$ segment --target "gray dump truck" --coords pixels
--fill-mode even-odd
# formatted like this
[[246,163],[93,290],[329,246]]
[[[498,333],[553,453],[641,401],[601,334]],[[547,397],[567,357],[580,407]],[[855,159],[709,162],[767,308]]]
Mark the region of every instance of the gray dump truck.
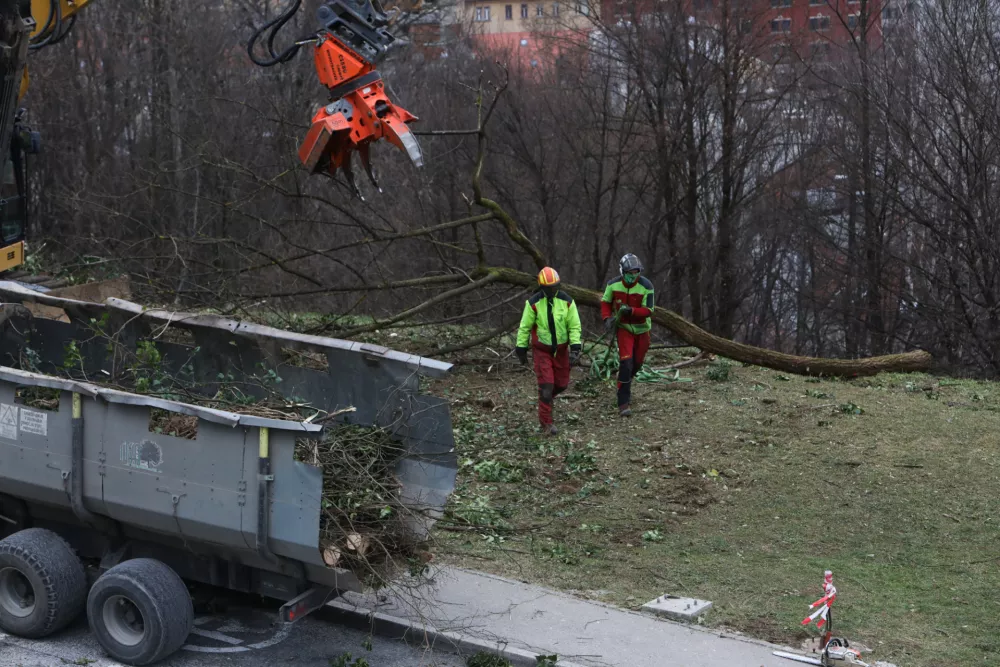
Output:
[[[447,402],[420,393],[420,377],[446,374],[450,365],[374,346],[301,334],[212,316],[146,310],[133,303],[115,299],[99,304],[50,296],[15,283],[0,281],[0,542],[0,631],[28,638],[43,638],[61,630],[85,613],[96,640],[115,660],[132,665],[151,665],[180,649],[192,628],[193,608],[188,582],[262,595],[280,602],[280,621],[293,623],[344,591],[360,591],[361,584],[351,572],[326,565],[319,544],[323,481],[321,469],[293,459],[297,439],[319,437],[323,428],[313,423],[262,418],[114,390],[100,384],[61,377],[69,362],[84,377],[113,376],[119,348],[155,343],[165,368],[186,368],[210,396],[222,378],[241,380],[264,373],[281,378],[280,391],[338,416],[336,421],[387,428],[406,451],[395,470],[402,502],[414,510],[408,528],[418,539],[426,536],[453,489],[457,465]],[[192,440],[151,431],[152,409],[197,418],[197,436]],[[17,397],[38,386],[59,394],[47,410],[27,405]],[[309,365],[296,364],[290,351],[311,353]],[[98,321],[103,331],[114,331],[114,344],[94,333]]]

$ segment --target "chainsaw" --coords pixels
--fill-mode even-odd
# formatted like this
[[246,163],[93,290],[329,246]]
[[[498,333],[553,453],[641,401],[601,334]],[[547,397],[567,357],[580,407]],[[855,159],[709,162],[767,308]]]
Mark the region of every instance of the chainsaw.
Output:
[[861,653],[856,649],[850,647],[848,641],[843,638],[836,637],[830,639],[818,658],[780,651],[775,651],[773,655],[791,660],[822,667],[845,667],[853,665],[859,667],[871,667],[868,663],[861,660]]

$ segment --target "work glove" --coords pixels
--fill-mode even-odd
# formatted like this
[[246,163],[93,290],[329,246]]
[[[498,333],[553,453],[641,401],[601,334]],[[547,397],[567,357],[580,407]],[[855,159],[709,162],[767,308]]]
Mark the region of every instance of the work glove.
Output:
[[527,365],[528,350],[527,348],[517,347],[515,350],[517,356],[522,366],[523,365]]
[[620,308],[619,313],[619,318],[623,318],[631,315],[633,310],[631,306],[625,305]]
[[576,365],[579,361],[581,357],[582,353],[582,346],[575,345],[571,347],[569,355],[569,361],[571,366]]
[[604,319],[604,327],[606,332],[612,330],[615,325],[615,318],[609,317]]

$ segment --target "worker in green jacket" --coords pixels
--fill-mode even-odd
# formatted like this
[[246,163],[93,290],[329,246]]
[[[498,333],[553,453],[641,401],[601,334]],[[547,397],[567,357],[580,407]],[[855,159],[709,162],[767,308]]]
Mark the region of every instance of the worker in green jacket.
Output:
[[650,343],[651,318],[654,307],[654,286],[646,277],[641,275],[643,268],[639,259],[632,253],[623,256],[619,263],[619,276],[608,281],[601,303],[602,315],[606,328],[616,327],[616,333],[620,364],[619,370],[617,400],[619,412],[622,417],[631,417],[631,384],[643,365]]
[[581,322],[576,304],[570,296],[559,289],[560,279],[558,273],[550,267],[545,267],[538,274],[539,290],[526,301],[517,338],[516,353],[522,365],[526,365],[529,341],[533,350],[534,368],[538,384],[538,412],[542,434],[555,436],[559,430],[553,425],[552,412],[553,399],[567,388],[569,384],[571,366],[577,363],[582,352]]

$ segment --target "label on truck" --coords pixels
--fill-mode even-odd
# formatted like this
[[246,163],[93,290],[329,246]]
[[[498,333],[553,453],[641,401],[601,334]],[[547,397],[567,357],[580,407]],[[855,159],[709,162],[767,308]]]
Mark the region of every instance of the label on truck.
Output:
[[140,442],[123,442],[120,448],[120,460],[126,466],[140,470],[158,472],[163,460],[163,452],[159,444],[150,440],[144,440]]
[[4,404],[0,404],[0,437],[7,439],[14,440],[18,440],[17,427],[18,419],[17,421],[18,407],[14,405]]
[[46,413],[20,408],[20,431],[42,436],[47,436],[47,415]]

